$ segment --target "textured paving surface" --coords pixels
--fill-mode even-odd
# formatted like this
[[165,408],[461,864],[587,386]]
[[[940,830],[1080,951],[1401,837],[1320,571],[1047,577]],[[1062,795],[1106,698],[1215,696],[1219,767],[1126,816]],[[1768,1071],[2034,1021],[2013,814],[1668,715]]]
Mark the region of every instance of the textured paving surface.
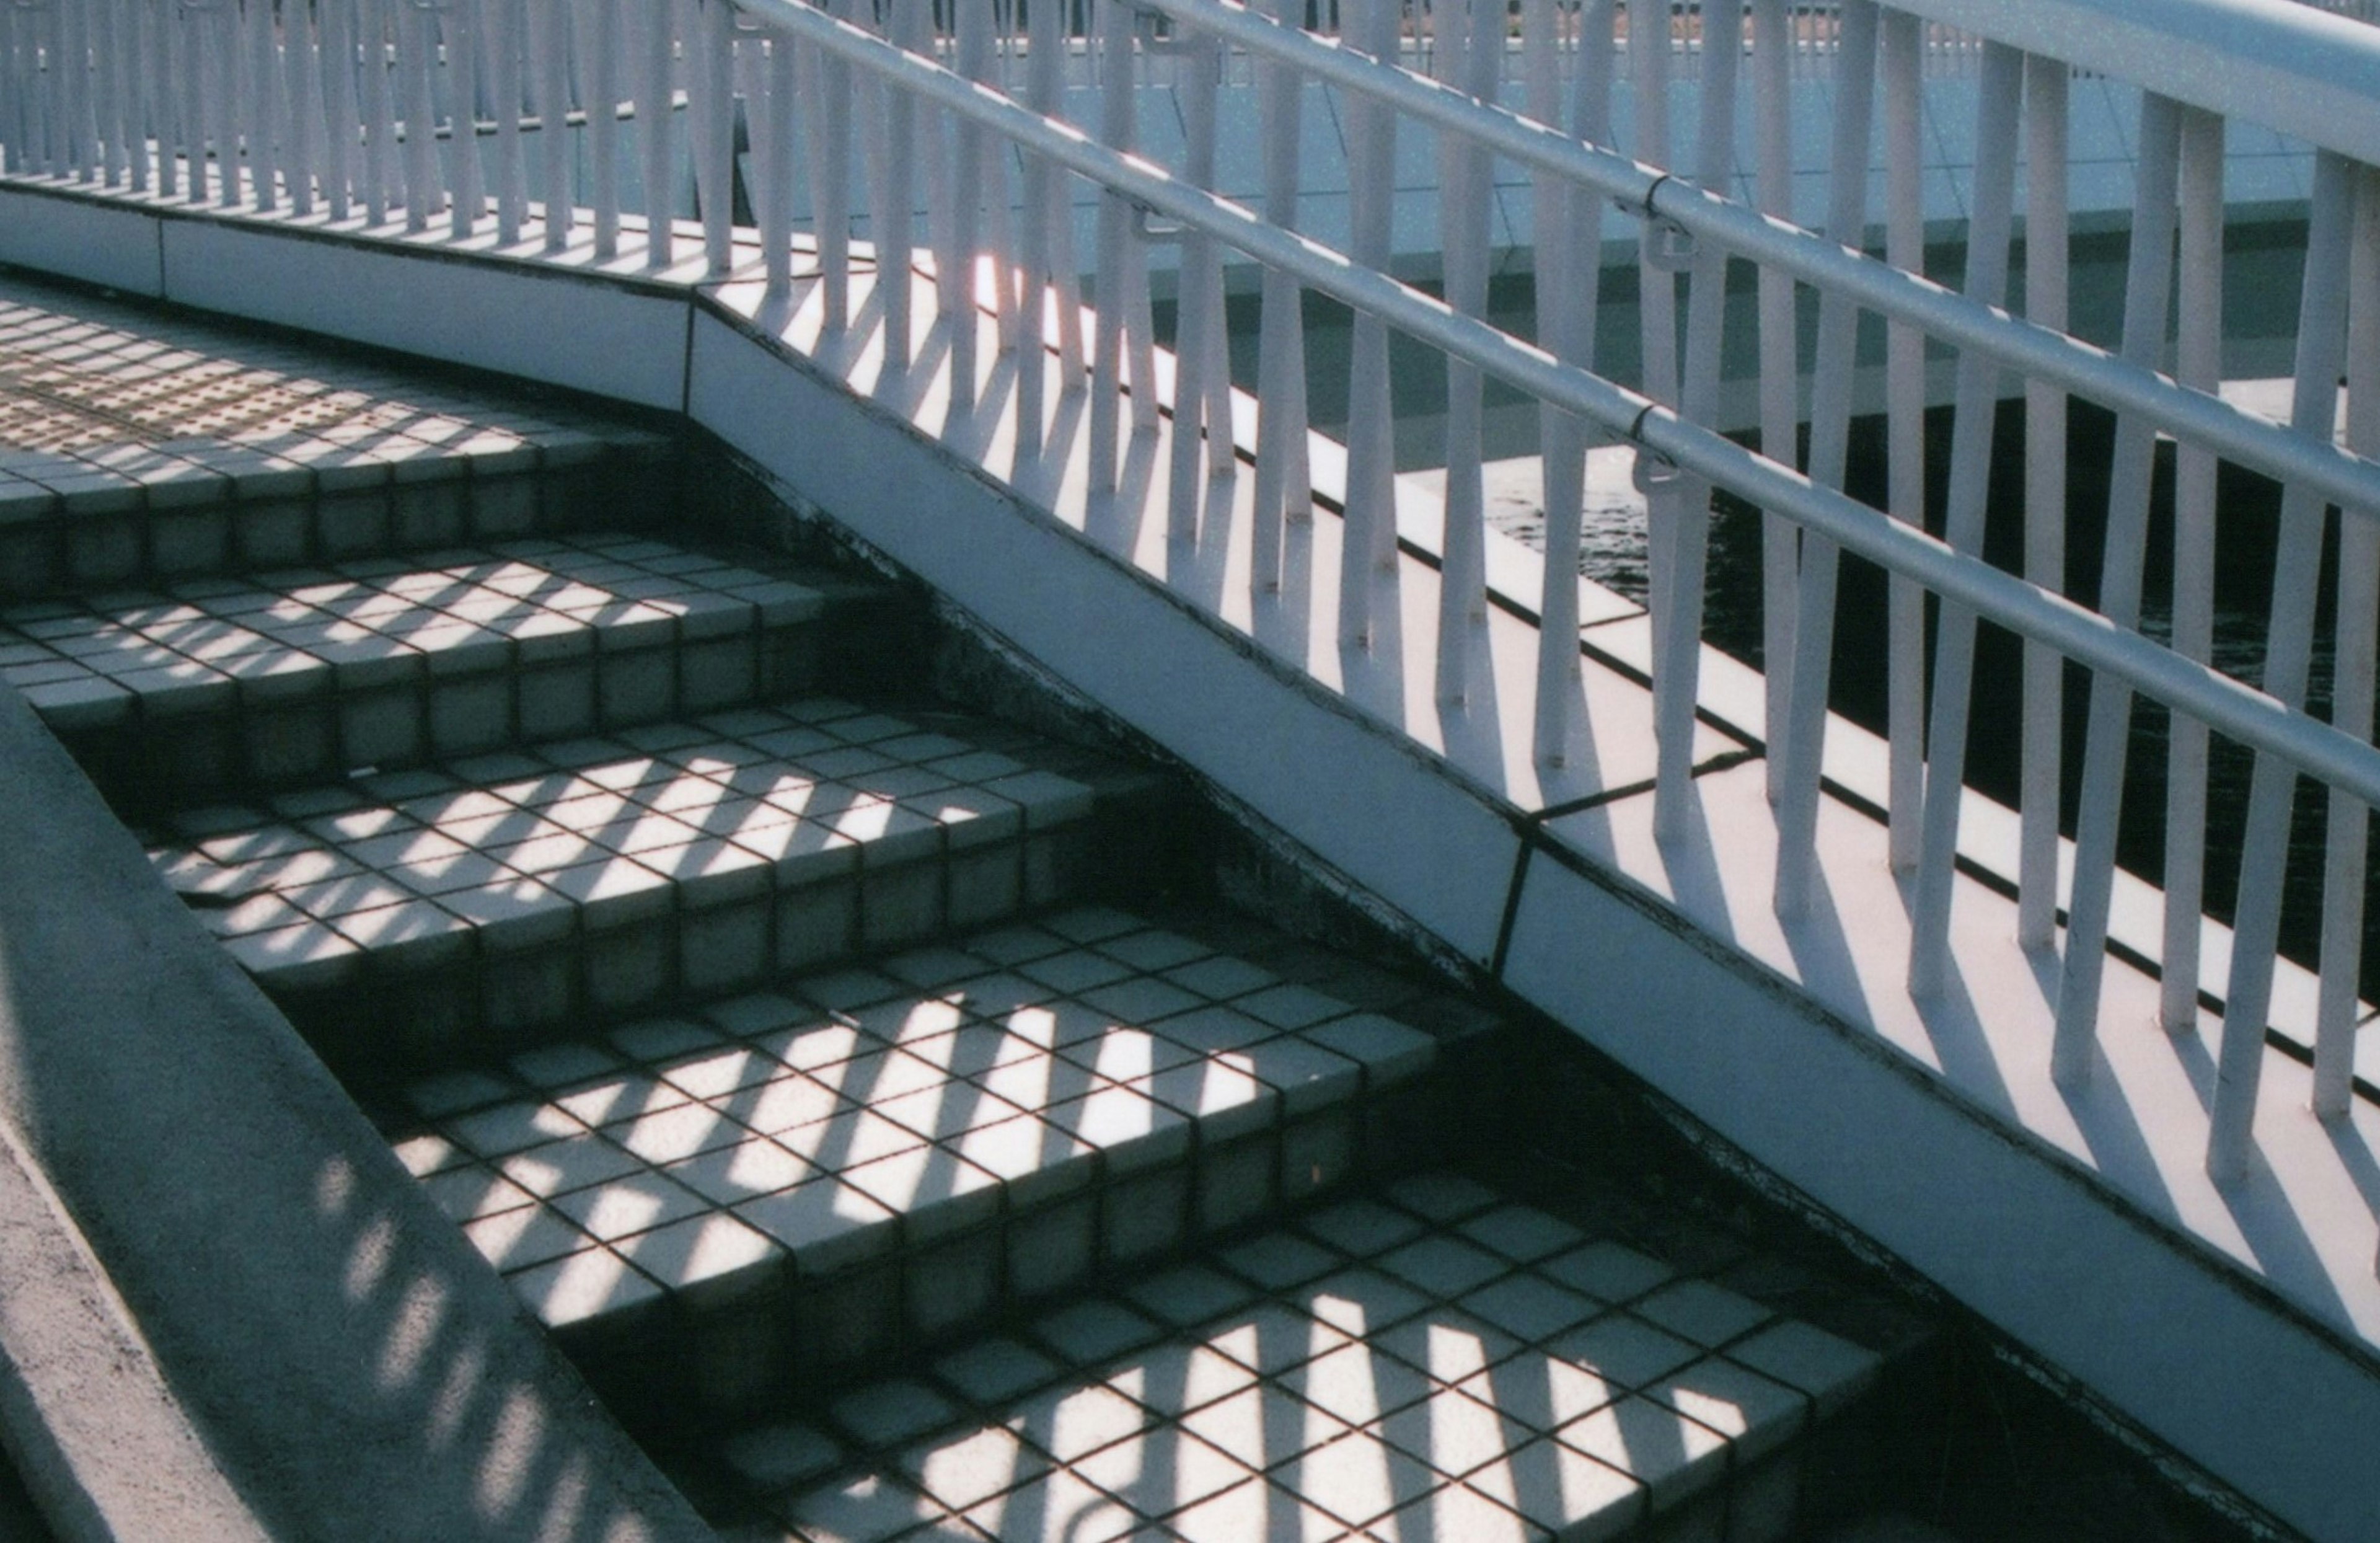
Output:
[[771,1518],[733,1536],[840,1543],[896,1538],[1091,1540],[1435,1539],[1444,1543],[1607,1537],[1734,1477],[1709,1537],[1756,1537],[1791,1517],[1791,1472],[1755,1467],[1791,1437],[1857,1394],[1881,1365],[1874,1353],[1457,1175],[1434,1172],[1401,1181],[1103,1297],[1089,1297],[941,1359],[921,1374],[868,1385],[834,1401],[820,1418],[747,1428],[725,1450],[747,1504]]
[[397,1151],[543,1320],[561,1328],[673,1293],[728,1299],[895,1258],[883,1301],[903,1321],[883,1327],[929,1340],[1002,1307],[1078,1287],[1099,1269],[1150,1259],[1344,1182],[1398,1124],[1390,1097],[1430,1069],[1439,1047],[1432,1036],[1190,937],[1104,907],[1089,907],[828,973],[516,1058],[508,1067],[430,1077],[407,1089],[414,1124]]
[[215,327],[186,317],[57,291],[0,274],[0,471],[38,480],[103,472],[112,449],[131,444],[203,453],[209,444],[253,446],[306,466],[378,455],[393,460],[570,445],[591,432],[587,419],[556,406],[529,410],[495,405],[484,392],[450,393],[395,370]]

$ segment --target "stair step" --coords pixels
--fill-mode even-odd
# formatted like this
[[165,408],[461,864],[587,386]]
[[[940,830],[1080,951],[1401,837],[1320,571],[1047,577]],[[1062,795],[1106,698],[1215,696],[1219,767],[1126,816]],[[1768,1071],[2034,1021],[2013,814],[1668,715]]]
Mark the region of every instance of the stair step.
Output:
[[829,973],[514,1059],[508,1069],[427,1077],[406,1091],[415,1124],[396,1132],[400,1156],[624,1412],[742,1407],[880,1365],[894,1348],[933,1343],[1118,1269],[1146,1265],[1338,1187],[1357,1172],[1398,1172],[1428,1149],[1446,1112],[1428,1096],[1439,1047],[1433,1036],[1174,929],[1094,906]]
[[[651,1011],[675,996],[736,990],[863,948],[900,946],[953,927],[981,926],[1070,896],[1096,866],[1095,814],[1128,811],[1146,784],[982,722],[937,713],[898,717],[819,698],[361,778],[272,797],[267,807],[218,806],[175,816],[151,859],[334,1066],[352,1076],[499,1057],[594,1020]],[[1049,770],[1063,764],[1106,785]]]
[[1756,1543],[1789,1537],[1796,1520],[1802,1434],[1847,1410],[1884,1367],[1878,1353],[1446,1170],[1409,1176],[1110,1294],[1085,1298],[946,1355],[918,1372],[846,1391],[816,1417],[748,1423],[716,1446],[706,1474],[712,1513],[736,1539],[917,1539],[1078,1543],[1098,1539],[1363,1539],[1473,1543],[1611,1537],[1658,1517],[1658,1535]]
[[666,514],[678,494],[677,442],[664,433],[596,418],[549,399],[524,402],[478,387],[461,395],[387,366],[79,296],[70,298],[14,278],[0,281],[0,372],[12,378],[6,446],[0,444],[0,601],[100,590],[554,532],[650,522]]
[[784,577],[640,537],[515,542],[418,560],[370,559],[321,569],[183,583],[162,594],[122,593],[0,611],[0,676],[18,686],[111,794],[155,801],[320,781],[356,767],[392,770],[518,743],[608,732],[817,687],[821,621],[879,592],[834,577]]

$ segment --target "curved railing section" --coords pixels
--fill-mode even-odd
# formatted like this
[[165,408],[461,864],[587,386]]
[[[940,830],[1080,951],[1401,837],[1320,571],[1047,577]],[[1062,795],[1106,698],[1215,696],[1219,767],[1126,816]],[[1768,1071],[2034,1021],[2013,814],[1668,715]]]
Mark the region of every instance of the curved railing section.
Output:
[[[1342,651],[1377,648],[1398,602],[1390,334],[1437,349],[1447,370],[1447,485],[1436,678],[1453,705],[1478,674],[1488,600],[1481,471],[1484,383],[1498,380],[1538,405],[1548,529],[1533,747],[1548,766],[1572,753],[1582,711],[1577,573],[1585,458],[1596,444],[1632,444],[1649,506],[1658,830],[1678,831],[1690,792],[1715,492],[1764,510],[1763,620],[1779,913],[1810,901],[1842,553],[1888,571],[1891,860],[1912,877],[1912,991],[1944,989],[1979,626],[2023,639],[2018,912],[2024,944],[2061,952],[2053,1070],[2070,1087],[2091,1075],[2135,696],[2167,705],[2164,1014],[2174,1027],[2197,1017],[2210,735],[2255,751],[2206,1165],[2226,1180],[2247,1163],[2276,965],[2296,784],[2312,777],[2329,797],[2313,1061],[2316,1112],[2334,1117],[2353,1099],[2368,817],[2380,794],[2372,735],[2380,532],[2380,29],[2316,8],[2248,0],[1935,0],[1627,5],[1615,0],[1271,0],[936,6],[929,0],[92,0],[0,2],[0,150],[8,174],[407,231],[676,264],[696,235],[669,217],[682,152],[700,205],[699,254],[719,275],[752,261],[774,293],[816,278],[829,332],[854,325],[854,266],[877,252],[926,249],[962,399],[978,378],[977,314],[991,310],[1002,350],[1055,350],[1061,367],[1016,373],[1016,483],[1028,486],[1056,394],[1086,396],[1091,499],[1117,499],[1126,444],[1171,414],[1166,506],[1175,538],[1195,537],[1201,480],[1242,453],[1222,329],[1226,258],[1262,270],[1248,609],[1280,604],[1286,547],[1317,516],[1300,301],[1318,292],[1354,310],[1335,628]],[[2220,396],[2227,128],[2242,123],[2304,140],[2313,167],[2289,420],[2271,423]],[[2140,87],[2120,341],[2102,349],[2070,331],[2070,102],[2079,69]],[[2270,622],[2253,684],[2211,665],[2216,467],[2228,461],[2283,484]],[[1926,278],[1921,78],[1951,53],[1973,63],[1974,156],[1958,285]],[[1488,321],[1490,164],[1530,176],[1536,311],[1527,337]],[[1349,141],[1347,250],[1299,233],[1301,90],[1333,91]],[[1442,295],[1390,274],[1400,133],[1438,144]],[[1827,215],[1817,230],[1792,224],[1791,82],[1817,54],[1833,75]],[[1887,496],[1875,508],[1845,493],[1861,317],[1885,323]],[[1997,402],[2013,383],[2024,396],[2023,571],[1983,561]],[[1254,72],[1265,165],[1257,208],[1216,194],[1219,89],[1228,69]],[[1624,382],[1598,364],[1596,320],[1607,239],[1635,235],[1641,368]],[[2141,627],[2158,440],[2175,440],[2173,621],[2166,641]],[[1730,304],[1754,310],[1760,452],[1716,431]],[[2069,509],[2068,400],[2112,408],[2118,424],[2104,508]],[[1925,530],[1927,348],[1956,356],[1944,529]],[[2332,711],[2305,711],[2328,507],[2340,507]],[[2091,676],[2078,822],[2061,857],[2063,674],[2077,663]],[[1178,144],[1140,143],[1134,91],[1160,57],[1184,115]],[[2067,593],[2067,523],[2085,512],[2107,543],[2094,605]],[[1177,315],[1164,340],[1151,320],[1148,249],[1179,241]],[[877,286],[887,368],[909,363],[911,286]],[[1100,194],[1087,252],[1069,213],[1074,178]],[[1672,75],[1692,64],[1696,121],[1669,122]],[[1620,82],[1633,109],[1632,157],[1609,150]],[[1802,290],[1816,295],[1814,356],[1799,341]],[[1730,262],[1756,267],[1757,291],[1730,299]],[[586,167],[565,135],[530,129],[583,120]],[[1750,201],[1739,198],[1738,142],[1754,146]]]

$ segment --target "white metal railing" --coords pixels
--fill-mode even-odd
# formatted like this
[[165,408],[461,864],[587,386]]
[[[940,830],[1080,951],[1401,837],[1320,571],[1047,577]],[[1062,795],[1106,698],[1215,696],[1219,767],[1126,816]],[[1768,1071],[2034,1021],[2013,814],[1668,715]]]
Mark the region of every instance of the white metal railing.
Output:
[[[1306,0],[1110,0],[1013,7],[911,0],[88,0],[0,4],[0,162],[9,173],[406,230],[495,231],[501,241],[678,262],[668,187],[681,133],[702,205],[702,261],[718,273],[734,264],[736,100],[750,128],[752,238],[772,291],[794,287],[795,158],[808,156],[823,325],[852,327],[856,220],[881,253],[911,250],[920,179],[937,306],[953,323],[990,307],[1002,350],[1054,349],[1059,391],[1087,394],[1091,497],[1115,500],[1125,443],[1161,421],[1146,244],[1183,241],[1167,486],[1173,535],[1195,535],[1203,480],[1235,457],[1220,271],[1226,248],[1263,268],[1250,606],[1281,604],[1284,541],[1314,517],[1300,294],[1326,294],[1354,309],[1338,627],[1344,649],[1381,648],[1396,578],[1390,332],[1439,349],[1448,368],[1446,527],[1437,680],[1458,703],[1485,644],[1480,393],[1491,375],[1539,403],[1548,533],[1534,744],[1548,764],[1570,753],[1581,705],[1576,587],[1583,457],[1593,442],[1633,443],[1651,504],[1658,828],[1674,833],[1687,808],[1712,491],[1765,511],[1764,618],[1780,912],[1810,897],[1841,552],[1889,572],[1891,855],[1914,879],[1913,990],[1943,988],[1978,625],[2024,638],[2020,919],[2028,946],[2056,942],[2063,662],[2087,666],[2093,685],[2053,1066],[2070,1084],[2091,1067],[2134,692],[2171,707],[2163,969],[2168,1023],[2194,1021],[2210,733],[2257,752],[2207,1164],[2227,1178],[2245,1163],[2274,972],[2295,779],[2330,790],[2315,1107],[2333,1115],[2350,1099],[2368,808],[2380,801],[2380,756],[2370,745],[2380,541],[2380,30],[2307,7],[2198,0],[2119,11],[2115,0],[1923,0],[1645,6],[1673,46],[1625,50],[1633,8],[1619,0],[1337,1],[1335,41],[1300,31]],[[2291,423],[2266,423],[2217,397],[2226,117],[2299,131],[2317,144]],[[2116,68],[2143,89],[2122,342],[2111,354],[2066,332],[2066,124],[2073,67]],[[2285,485],[2273,617],[2260,690],[2208,664],[2217,462],[2258,468]],[[1921,274],[1919,78],[1950,45],[1975,60],[1977,150],[1963,278],[1955,291]],[[2069,395],[2118,413],[2104,580],[2094,610],[2063,595]],[[1534,342],[1486,320],[1488,164],[1499,159],[1533,178],[1538,314]],[[1756,264],[1762,445],[1784,448],[1810,423],[1807,464],[1749,450],[1713,431],[1730,260]],[[1396,139],[1410,125],[1441,145],[1443,300],[1388,276]],[[1351,250],[1330,252],[1295,231],[1303,83],[1336,91],[1350,138]],[[1820,38],[1837,77],[1826,230],[1790,224],[1790,79]],[[1855,331],[1864,312],[1888,324],[1887,509],[1845,496]],[[1597,369],[1595,322],[1604,227],[1618,213],[1640,231],[1642,375],[1630,385]],[[2011,376],[2025,391],[2024,574],[1982,562],[1996,400]],[[1214,195],[1218,88],[1229,58],[1256,68],[1267,165],[1261,211]],[[2155,442],[2179,442],[2172,643],[2139,630]],[[2325,505],[2344,507],[2335,722],[2303,711]],[[1922,375],[1928,340],[1958,352],[1945,541],[1925,534]],[[1166,59],[1187,130],[1173,164],[1143,160],[1133,94],[1148,57]],[[1065,182],[1099,188],[1095,325],[1081,310]],[[1017,481],[1046,454],[1044,371],[1017,371]],[[523,118],[584,117],[591,168],[582,209],[560,135],[524,135]],[[879,284],[887,368],[909,365],[910,286]],[[1703,78],[1690,135],[1667,121],[1670,71],[1691,55]],[[1757,128],[1756,208],[1730,198],[1740,110]],[[949,371],[962,408],[979,377],[976,326],[951,324]],[[2009,314],[2018,161],[2025,159],[2025,317]],[[1624,61],[1642,164],[1603,149]],[[1885,250],[1868,255],[1868,168],[1882,118]],[[1815,361],[1805,372],[1794,341],[1798,288],[1817,292]],[[1095,124],[1064,118],[1073,61],[1099,82]],[[2298,81],[2288,99],[2249,99],[2240,70]],[[626,195],[622,122],[635,122],[642,208]],[[2330,434],[2343,371],[2351,406],[2344,450]],[[1929,676],[1922,625],[1925,596],[1940,606]],[[1495,104],[1516,67],[1521,108]]]

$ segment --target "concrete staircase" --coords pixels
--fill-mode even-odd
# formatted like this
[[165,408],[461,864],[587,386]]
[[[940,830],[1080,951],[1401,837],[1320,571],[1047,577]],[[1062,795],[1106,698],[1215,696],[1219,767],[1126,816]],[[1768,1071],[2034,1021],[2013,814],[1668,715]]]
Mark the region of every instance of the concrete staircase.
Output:
[[403,1162],[709,1517],[738,1537],[860,1539],[1787,1537],[1825,1502],[1811,1482],[1901,1348],[1807,1323],[1736,1249],[1671,1257],[1609,1218],[1483,1178],[1482,1135],[1510,1146],[1488,1093],[1515,1044],[1497,1017],[1439,986],[1291,940],[1219,906],[1155,854],[1187,816],[1186,791],[1146,768],[938,704],[904,661],[902,601],[879,580],[661,533],[673,476],[665,446],[638,432],[495,465],[211,483],[217,496],[43,504],[7,548],[0,665],[146,841],[153,864],[380,1122]]

